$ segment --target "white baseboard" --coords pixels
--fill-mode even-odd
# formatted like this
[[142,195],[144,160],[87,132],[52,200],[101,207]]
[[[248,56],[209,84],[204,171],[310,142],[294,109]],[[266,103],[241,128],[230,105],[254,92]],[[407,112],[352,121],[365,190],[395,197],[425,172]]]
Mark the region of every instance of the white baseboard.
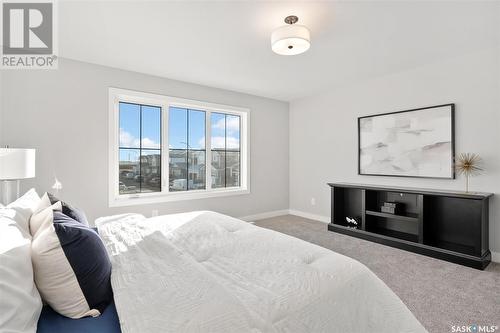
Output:
[[491,252],[492,260],[492,261],[496,263],[500,263],[500,253],[498,252]]
[[269,218],[286,215],[293,215],[313,220],[319,221],[325,223],[329,223],[331,218],[327,216],[323,216],[311,213],[301,211],[292,209],[286,209],[284,210],[280,210],[261,213],[247,216],[239,217],[239,219],[250,222],[263,219]]
[[330,217],[326,216],[319,215],[301,211],[290,209],[289,212],[290,215],[300,216],[301,217],[313,220],[319,221],[325,223],[330,223]]
[[290,210],[286,209],[284,210],[280,210],[267,212],[251,215],[240,217],[238,218],[245,221],[250,222],[263,219],[270,218],[278,216],[288,215]]

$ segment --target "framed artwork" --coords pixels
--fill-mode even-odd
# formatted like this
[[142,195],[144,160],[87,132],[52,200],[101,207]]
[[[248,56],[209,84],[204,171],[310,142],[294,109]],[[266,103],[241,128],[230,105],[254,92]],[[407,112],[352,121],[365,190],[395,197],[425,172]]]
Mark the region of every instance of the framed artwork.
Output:
[[366,175],[434,178],[455,179],[454,164],[454,103],[422,108],[368,116],[358,118],[358,174]]

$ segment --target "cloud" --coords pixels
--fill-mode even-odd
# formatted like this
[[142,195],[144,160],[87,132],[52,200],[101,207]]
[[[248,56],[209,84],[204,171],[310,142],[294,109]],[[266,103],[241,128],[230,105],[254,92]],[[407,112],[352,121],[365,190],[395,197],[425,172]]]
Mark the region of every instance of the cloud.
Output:
[[225,138],[221,136],[216,136],[218,137],[212,137],[211,143],[212,142],[212,147],[222,148],[224,147],[227,142],[226,150],[227,149],[239,149],[239,142],[238,138],[228,136],[226,141],[225,143]]
[[[223,136],[214,136],[216,137],[212,137],[211,144],[214,147],[222,149],[224,148],[226,143],[225,141],[225,137]],[[227,139],[227,149],[239,149],[240,145],[239,138],[235,137],[228,136]],[[200,139],[198,143],[201,147],[205,147],[205,139],[204,137]]]
[[142,141],[142,147],[145,148],[154,148],[159,149],[160,147],[159,143],[157,143],[153,140],[149,138],[143,138]]
[[[224,148],[227,143],[226,149],[240,149],[240,142],[238,137],[230,136],[228,135],[226,140],[224,136],[216,136],[211,139],[212,145],[218,148]],[[120,146],[128,148],[140,148],[140,140],[128,132],[120,128]],[[142,138],[142,148],[160,148],[160,144],[149,138]],[[203,136],[198,142],[201,147],[205,147],[205,139]],[[172,146],[168,147],[172,149]]]
[[226,120],[223,118],[217,121],[216,123],[212,125],[212,128],[217,129],[224,130],[225,126],[227,127],[227,134],[229,135],[239,131],[240,129],[240,118],[236,116],[230,116],[226,117]]
[[136,146],[138,149],[139,145],[139,140],[132,135],[128,132],[120,128],[120,146],[127,147],[135,148]]
[[[140,140],[128,132],[120,128],[120,146],[130,148],[139,148],[141,143]],[[146,137],[142,139],[142,147],[145,148],[160,148],[160,144],[151,139]]]

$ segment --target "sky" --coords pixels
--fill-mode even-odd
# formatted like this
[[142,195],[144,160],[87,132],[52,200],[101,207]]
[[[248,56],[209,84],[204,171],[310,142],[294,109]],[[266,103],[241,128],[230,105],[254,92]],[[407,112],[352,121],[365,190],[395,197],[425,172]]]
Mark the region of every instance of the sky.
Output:
[[[205,111],[191,110],[183,108],[171,107],[169,111],[169,148],[174,149],[205,149]],[[211,113],[212,149],[238,149],[240,137],[240,117],[218,113]],[[140,148],[141,130],[140,126],[141,106],[136,104],[120,103],[120,148]],[[142,106],[142,143],[143,153],[156,155],[157,151],[143,149],[159,149],[161,140],[161,108],[150,106]],[[137,161],[139,156],[139,149],[130,151],[129,149],[120,151],[120,160]]]

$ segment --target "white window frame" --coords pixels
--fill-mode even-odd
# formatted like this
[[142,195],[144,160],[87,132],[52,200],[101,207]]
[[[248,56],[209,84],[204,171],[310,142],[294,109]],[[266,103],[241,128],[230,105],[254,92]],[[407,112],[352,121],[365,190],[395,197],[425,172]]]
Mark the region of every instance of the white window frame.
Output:
[[[246,194],[250,194],[250,148],[249,144],[250,122],[250,109],[168,96],[115,88],[109,88],[109,184],[108,188],[109,196],[109,206],[114,207],[150,204],[165,202],[208,198]],[[161,165],[162,191],[153,193],[119,194],[119,102],[150,105],[161,107],[162,112],[161,137]],[[168,123],[170,107],[178,107],[206,111],[205,149],[206,153],[206,189],[174,192],[169,192],[169,164]],[[219,188],[212,189],[211,162],[211,112],[240,116],[240,187]]]

